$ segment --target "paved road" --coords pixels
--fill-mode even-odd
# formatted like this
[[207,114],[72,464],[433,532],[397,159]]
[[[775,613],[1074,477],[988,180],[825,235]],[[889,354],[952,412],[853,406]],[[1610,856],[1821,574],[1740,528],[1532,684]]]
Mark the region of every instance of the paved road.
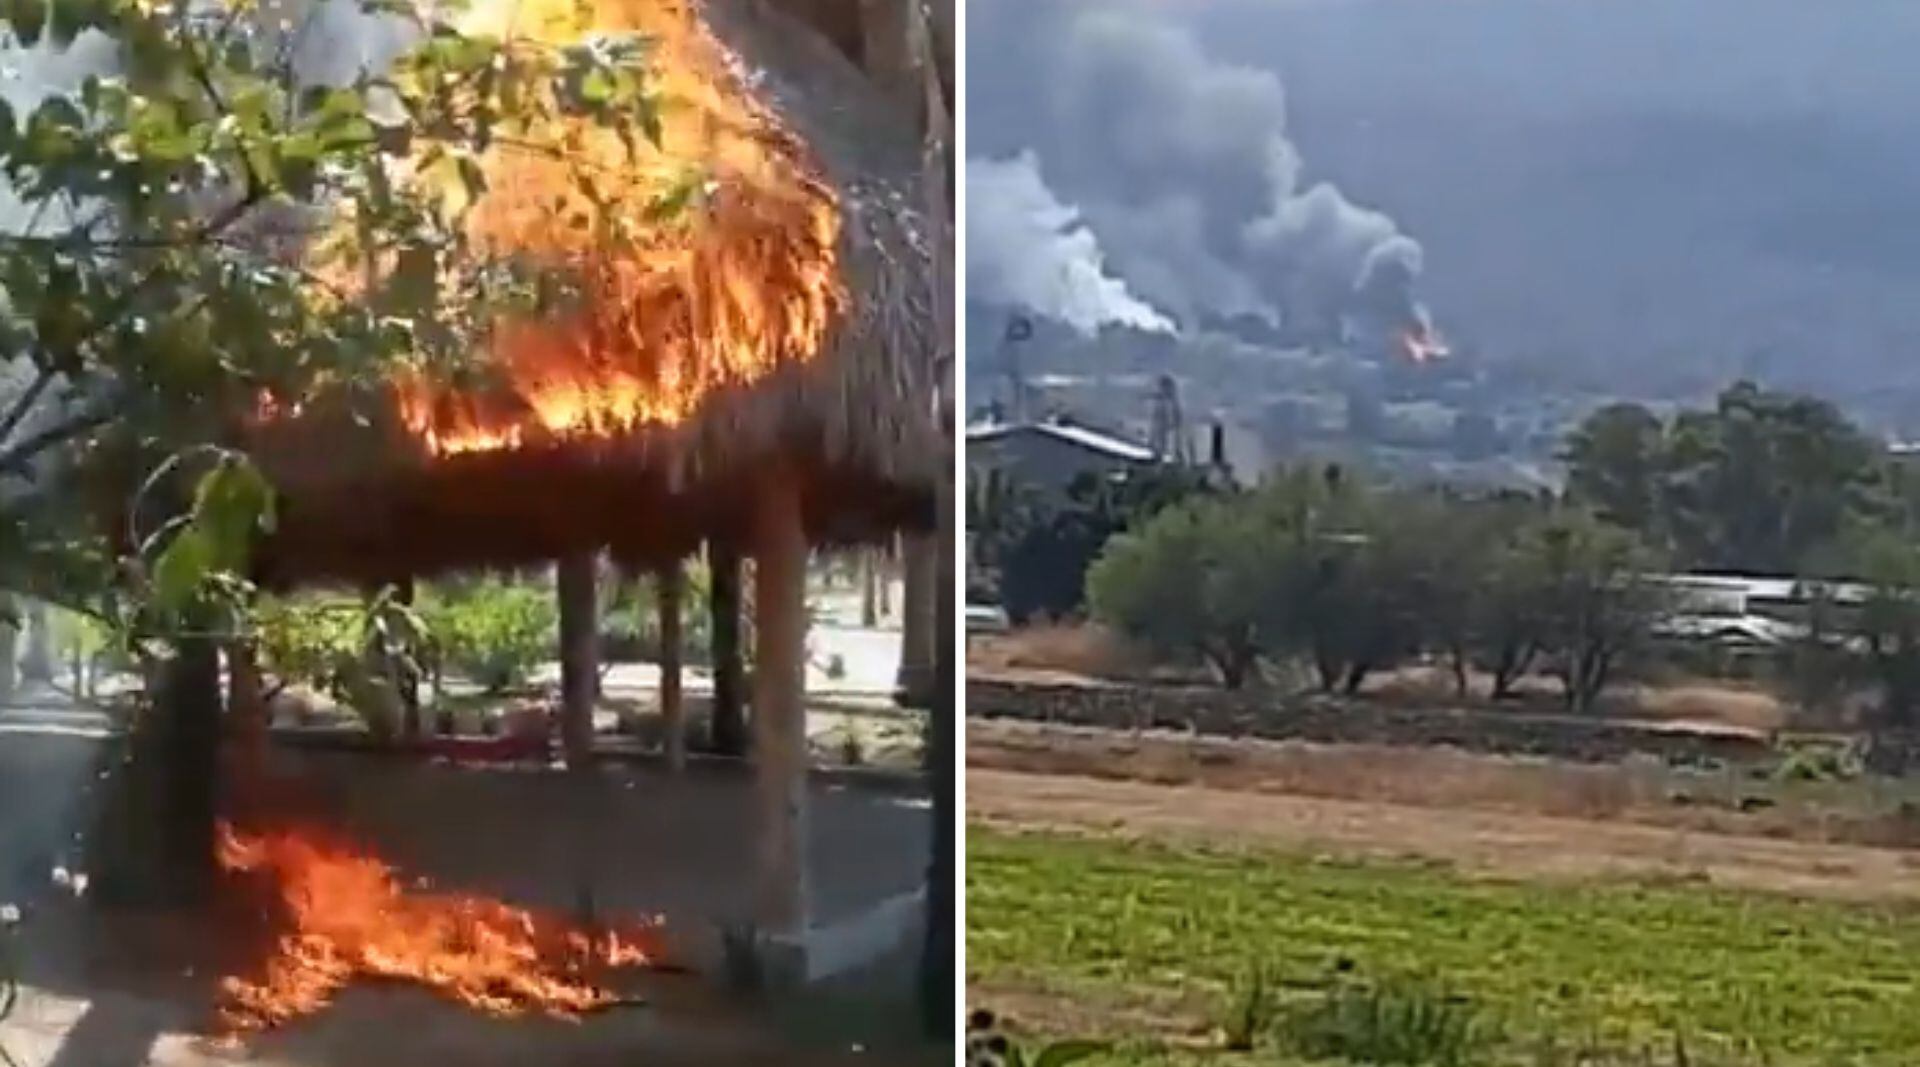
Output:
[[76,705],[66,693],[43,685],[29,683],[21,685],[11,703],[0,706],[0,736],[12,733],[56,733],[83,736],[102,736],[114,727],[108,716],[94,709]]

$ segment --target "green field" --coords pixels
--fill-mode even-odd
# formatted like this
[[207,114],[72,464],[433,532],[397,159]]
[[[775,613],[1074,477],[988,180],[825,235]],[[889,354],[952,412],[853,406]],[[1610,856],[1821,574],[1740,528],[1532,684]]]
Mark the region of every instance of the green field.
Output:
[[[1806,1065],[1893,1065],[1920,1062],[1920,913],[1909,907],[1855,905],[1720,891],[1686,883],[1522,884],[1471,879],[1434,866],[1331,862],[1300,855],[1211,851],[1065,836],[1015,835],[974,827],[967,838],[967,924],[971,999],[991,1007],[997,999],[1041,1030],[1091,1030],[1140,1050],[1117,1057],[1122,1063],[1287,1063],[1284,1034],[1250,1057],[1206,1052],[1206,1032],[1229,1008],[1256,966],[1280,977],[1289,1005],[1311,1004],[1338,969],[1364,980],[1403,980],[1462,999],[1491,1033],[1480,1058],[1494,1062],[1563,1063],[1561,1048],[1605,1049],[1634,1064],[1649,1047],[1663,1050],[1652,1062]],[[1675,1057],[1676,1034],[1689,1055]]]

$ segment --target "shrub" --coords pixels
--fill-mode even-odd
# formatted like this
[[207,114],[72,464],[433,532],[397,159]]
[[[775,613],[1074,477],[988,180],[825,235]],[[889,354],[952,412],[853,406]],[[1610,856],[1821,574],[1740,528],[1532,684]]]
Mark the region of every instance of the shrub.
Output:
[[356,600],[341,597],[305,596],[289,598],[266,598],[261,602],[255,616],[260,666],[286,684],[302,684],[341,699],[347,698],[343,690],[345,667],[359,655],[365,608]]
[[964,1063],[969,1067],[1063,1067],[1101,1054],[1110,1048],[1105,1043],[1091,1041],[1061,1041],[1034,1047],[1027,1047],[1016,1041],[1004,1030],[1001,1020],[988,1010],[973,1010],[968,1017]]
[[[652,576],[643,575],[632,579],[624,577],[610,584],[610,594],[599,625],[603,654],[608,662],[658,660],[661,650],[657,593]],[[681,612],[681,651],[684,663],[696,665],[710,662],[710,620],[707,604],[709,582],[705,565],[696,559],[685,562]]]
[[536,666],[552,654],[557,640],[558,610],[550,593],[542,588],[490,578],[464,588],[431,597],[420,611],[443,663],[494,695],[524,685]]
[[1377,984],[1342,980],[1325,995],[1283,1017],[1280,1033],[1292,1050],[1308,1058],[1415,1067],[1461,1067],[1474,1062],[1491,1042],[1491,1030],[1471,1004],[1416,982],[1400,981]]
[[1256,966],[1231,991],[1221,1025],[1223,1044],[1230,1051],[1252,1051],[1259,1040],[1272,1028],[1277,1015],[1277,1007],[1274,987],[1269,970],[1263,966]]

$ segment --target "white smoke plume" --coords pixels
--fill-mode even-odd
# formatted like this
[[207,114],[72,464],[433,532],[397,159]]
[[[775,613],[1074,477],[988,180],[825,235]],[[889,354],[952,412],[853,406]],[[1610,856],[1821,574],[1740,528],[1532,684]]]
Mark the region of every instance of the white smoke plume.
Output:
[[[1302,183],[1303,157],[1288,136],[1287,97],[1280,77],[1270,70],[1224,62],[1207,54],[1191,32],[1151,6],[1104,0],[1018,0],[1023,10],[992,0],[978,47],[990,49],[1026,37],[1033,55],[1014,74],[1033,83],[1008,89],[1034,101],[1035,118],[1016,115],[1057,189],[1079,204],[1114,273],[1143,298],[1185,320],[1200,314],[1257,315],[1321,337],[1359,331],[1382,335],[1422,326],[1427,318],[1414,293],[1425,260],[1421,248],[1385,213],[1353,203],[1330,182]],[[985,197],[970,187],[969,212],[983,210]]]
[[1171,332],[1172,321],[1131,293],[1125,283],[1107,273],[1099,241],[1073,208],[1061,202],[1045,182],[1036,157],[1030,151],[1008,160],[973,160],[968,163],[967,268],[969,292],[991,301],[1018,305],[1059,320],[1085,333],[1096,333],[1102,326],[1121,325],[1152,331]]

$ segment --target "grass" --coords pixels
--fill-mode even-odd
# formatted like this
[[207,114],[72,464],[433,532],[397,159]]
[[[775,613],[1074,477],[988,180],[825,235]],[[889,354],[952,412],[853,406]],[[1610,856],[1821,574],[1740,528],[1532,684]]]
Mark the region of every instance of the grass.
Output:
[[1497,1027],[1506,1054],[1552,1042],[1610,1049],[1673,1048],[1677,1034],[1699,1063],[1894,1065],[1920,1059],[1920,917],[1912,907],[1853,905],[1722,891],[1700,886],[1613,882],[1558,885],[1489,882],[1431,866],[1336,862],[1289,854],[1227,852],[1069,836],[1010,834],[973,827],[968,836],[967,914],[969,984],[989,1003],[996,991],[1017,991],[1093,1009],[1115,1032],[1090,1035],[1146,1042],[1111,1061],[1137,1065],[1203,1062],[1166,1019],[1186,1018],[1201,1030],[1255,970],[1266,968],[1295,985],[1324,979],[1334,965],[1387,981],[1436,978]]

